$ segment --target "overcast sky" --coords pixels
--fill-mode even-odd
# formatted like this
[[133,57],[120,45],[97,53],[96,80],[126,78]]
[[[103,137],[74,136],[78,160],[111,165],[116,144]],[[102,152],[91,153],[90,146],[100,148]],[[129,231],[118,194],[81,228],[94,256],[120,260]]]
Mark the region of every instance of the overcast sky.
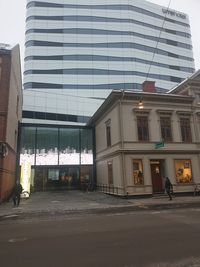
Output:
[[[1,13],[0,18],[0,43],[16,44],[18,43],[20,44],[22,63],[23,65],[24,47],[24,43],[25,21],[25,14],[26,0],[0,0],[0,9]],[[187,13],[189,15],[191,28],[193,47],[194,56],[195,60],[195,66],[197,70],[200,69],[200,31],[199,27],[200,21],[200,17],[199,13],[200,7],[200,0],[171,0],[170,8]],[[151,2],[167,7],[170,0],[148,0]]]

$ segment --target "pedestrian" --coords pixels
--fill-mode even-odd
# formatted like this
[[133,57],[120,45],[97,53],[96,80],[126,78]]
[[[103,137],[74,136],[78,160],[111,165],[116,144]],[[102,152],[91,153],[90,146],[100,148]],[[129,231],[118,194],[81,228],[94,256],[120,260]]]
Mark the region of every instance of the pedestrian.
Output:
[[19,206],[20,202],[20,196],[22,192],[23,189],[22,186],[19,181],[17,181],[13,189],[12,196],[13,199],[13,203],[15,207],[18,206]]
[[166,176],[165,185],[165,190],[169,197],[169,200],[172,200],[171,192],[173,191],[173,187],[169,178],[167,177]]

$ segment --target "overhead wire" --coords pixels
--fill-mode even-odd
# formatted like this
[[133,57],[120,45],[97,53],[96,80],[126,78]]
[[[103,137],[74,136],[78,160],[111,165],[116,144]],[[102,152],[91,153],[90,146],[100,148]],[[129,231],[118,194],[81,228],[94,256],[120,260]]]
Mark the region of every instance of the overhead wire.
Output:
[[163,30],[166,19],[170,5],[171,5],[171,1],[173,0],[169,0],[169,1],[165,15],[163,21],[159,34],[156,44],[156,46],[155,46],[151,62],[150,63],[146,78],[146,80],[148,79],[150,72],[152,64],[153,63],[157,48],[158,48],[159,41],[161,36],[162,30]]

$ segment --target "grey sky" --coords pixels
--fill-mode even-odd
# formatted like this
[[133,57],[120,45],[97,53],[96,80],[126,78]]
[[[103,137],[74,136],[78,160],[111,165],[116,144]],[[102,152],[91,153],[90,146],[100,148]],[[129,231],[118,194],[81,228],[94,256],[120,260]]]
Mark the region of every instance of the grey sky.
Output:
[[[24,47],[24,42],[25,22],[26,0],[0,0],[0,8],[1,12],[0,21],[1,28],[0,29],[0,43],[4,43],[13,44],[19,43],[21,52],[22,63],[23,65]],[[170,8],[176,9],[176,10],[184,12],[188,14],[190,18],[191,30],[192,35],[193,49],[195,61],[195,65],[196,69],[200,69],[200,39],[199,20],[200,0],[171,0]],[[170,0],[148,0],[151,2],[167,7]]]

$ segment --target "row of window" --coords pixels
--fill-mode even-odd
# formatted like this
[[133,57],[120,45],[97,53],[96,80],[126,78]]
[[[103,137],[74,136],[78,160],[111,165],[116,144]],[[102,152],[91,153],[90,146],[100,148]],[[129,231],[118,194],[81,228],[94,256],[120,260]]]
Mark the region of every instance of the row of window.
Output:
[[26,48],[27,47],[34,46],[56,47],[76,47],[74,48],[80,47],[105,48],[122,48],[126,49],[127,48],[131,48],[147,52],[149,52],[166,56],[189,61],[193,62],[194,60],[193,58],[175,54],[164,50],[148,46],[130,42],[124,42],[96,43],[68,43],[58,42],[40,41],[34,40],[30,40],[25,43]]
[[23,110],[22,115],[23,118],[40,119],[45,120],[62,121],[66,121],[82,123],[86,123],[88,122],[90,117],[86,116],[81,116],[69,114],[63,114],[55,113],[43,112],[31,111],[27,111]]
[[[101,69],[79,68],[74,68],[72,69],[60,69],[36,70],[28,70],[24,72],[25,75],[30,74],[57,74],[76,75],[124,75],[137,76],[146,77],[146,73],[142,72],[134,71],[130,71],[110,70]],[[148,77],[150,78],[163,80],[175,82],[179,83],[184,79],[174,76],[163,75],[155,74],[149,74]]]
[[[148,116],[143,115],[145,116],[137,116],[137,129],[138,141],[142,141],[146,142],[150,141],[149,138],[149,122]],[[160,117],[160,121],[161,139],[165,142],[172,142],[173,140],[171,122],[171,117],[163,116]],[[181,117],[179,121],[180,125],[180,130],[181,134],[182,142],[187,143],[191,143],[192,141],[191,129],[190,122],[190,118],[185,117]],[[110,147],[111,145],[111,124],[106,123],[106,128],[107,146]]]
[[[148,28],[153,29],[160,31],[169,33],[174,35],[183,36],[181,37],[191,38],[191,36],[189,33],[185,32],[178,31],[169,29],[162,28],[151,24],[140,21],[134,20],[135,19],[121,18],[114,18],[95,16],[83,16],[79,15],[77,16],[74,15],[70,16],[29,16],[27,19],[27,21],[32,20],[55,20],[74,21],[78,21],[97,22],[105,22],[128,23],[132,23],[134,24],[143,26]],[[25,32],[28,33],[29,31]]]
[[[189,24],[183,22],[168,18],[166,16],[162,16],[158,14],[147,10],[142,8],[131,5],[122,5],[118,4],[108,5],[93,5],[67,4],[60,4],[41,2],[33,1],[29,3],[28,2],[27,8],[34,7],[46,7],[61,8],[65,8],[70,9],[68,8],[78,9],[101,10],[125,10],[132,11],[155,18],[163,20],[180,25],[187,27],[190,27]],[[183,13],[183,15],[185,19],[185,15]]]
[[69,60],[69,61],[73,60],[78,61],[109,61],[107,62],[114,61],[131,62],[135,62],[152,65],[153,66],[157,66],[165,68],[172,69],[185,72],[194,73],[195,69],[193,68],[179,66],[164,64],[165,63],[151,62],[151,61],[133,57],[126,57],[110,56],[92,55],[88,55],[77,54],[73,55],[67,55],[61,56],[63,55],[43,56],[29,56],[25,57],[25,61],[34,60],[46,60],[44,61],[51,60],[56,60],[65,61]]
[[167,44],[170,45],[178,47],[180,47],[191,50],[192,48],[192,46],[188,44],[172,40],[164,38],[147,35],[135,32],[129,31],[106,30],[99,29],[81,28],[66,28],[64,29],[30,29],[26,31],[26,34],[33,33],[46,33],[65,34],[76,34],[103,35],[116,35],[123,36],[125,35],[130,36],[134,36],[145,39]]
[[[178,159],[176,160],[174,160],[175,174],[176,183],[179,184],[193,183],[192,171],[191,164],[191,160],[185,159],[186,160]],[[143,163],[142,159],[134,159],[132,162],[132,172],[133,184],[136,185],[144,185],[144,178],[145,180],[143,169]],[[108,161],[107,163],[108,173],[108,183],[109,185],[113,185],[113,163],[112,161]],[[157,171],[159,175],[159,168],[157,168]]]
[[[135,89],[142,90],[142,84],[140,83],[120,83],[100,84],[90,84],[86,85],[80,84],[61,84],[45,83],[27,82],[29,83],[24,83],[24,89],[38,89],[42,88],[51,89],[82,89],[91,90],[100,89],[112,90],[116,89],[123,90]],[[163,88],[157,87],[156,88],[157,92],[166,92],[167,90]]]
[[[171,142],[173,141],[172,132],[171,121],[171,117],[160,116],[160,125],[161,135],[161,139],[166,142]],[[138,140],[141,141],[149,141],[149,134],[148,117],[146,116],[137,116],[137,124]],[[182,119],[181,117],[179,121],[180,125],[180,130],[181,134],[182,142],[188,143],[192,142],[191,128],[190,125],[190,118],[183,117]]]

